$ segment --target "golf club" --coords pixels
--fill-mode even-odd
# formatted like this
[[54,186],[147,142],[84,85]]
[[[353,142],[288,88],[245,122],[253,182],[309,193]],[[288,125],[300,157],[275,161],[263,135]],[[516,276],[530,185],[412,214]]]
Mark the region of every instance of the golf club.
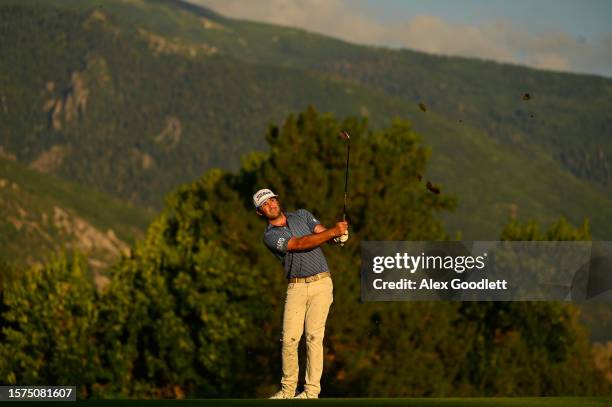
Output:
[[345,183],[344,194],[343,217],[343,221],[346,221],[346,205],[347,199],[348,183],[349,169],[350,147],[350,134],[346,131],[342,131],[339,136],[347,141],[347,151],[346,162]]

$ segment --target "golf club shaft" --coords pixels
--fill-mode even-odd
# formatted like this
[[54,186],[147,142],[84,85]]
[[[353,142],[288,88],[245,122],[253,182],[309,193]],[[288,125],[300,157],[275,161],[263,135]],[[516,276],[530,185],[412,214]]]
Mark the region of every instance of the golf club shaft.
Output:
[[343,217],[343,221],[346,221],[346,205],[347,199],[348,183],[349,169],[350,147],[350,136],[347,140],[347,153],[346,164],[345,181],[344,198]]

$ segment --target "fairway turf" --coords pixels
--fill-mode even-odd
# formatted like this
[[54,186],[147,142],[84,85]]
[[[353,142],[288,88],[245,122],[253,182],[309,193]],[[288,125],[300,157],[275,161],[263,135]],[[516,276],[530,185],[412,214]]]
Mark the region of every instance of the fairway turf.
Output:
[[[481,398],[327,398],[315,400],[277,400],[255,399],[212,399],[190,400],[92,400],[80,401],[76,403],[94,407],[101,406],[143,407],[147,406],[166,407],[243,406],[275,406],[313,404],[320,406],[362,406],[417,407],[421,406],[428,407],[442,406],[447,407],[483,407],[487,406],[504,407],[612,407],[612,397],[546,397],[486,398]],[[52,402],[52,406],[74,406],[75,402]],[[20,402],[11,402],[6,404],[16,404]]]

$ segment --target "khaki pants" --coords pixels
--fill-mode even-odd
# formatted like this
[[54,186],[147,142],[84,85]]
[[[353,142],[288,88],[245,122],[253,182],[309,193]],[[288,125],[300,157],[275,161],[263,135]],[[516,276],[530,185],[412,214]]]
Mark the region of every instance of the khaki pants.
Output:
[[282,362],[283,376],[281,381],[283,392],[293,395],[297,386],[299,370],[298,361],[298,346],[305,328],[307,355],[307,364],[304,390],[310,395],[318,395],[321,389],[320,382],[323,366],[323,340],[326,320],[330,306],[333,301],[333,283],[330,277],[308,283],[292,283],[288,285],[283,317],[282,348]]

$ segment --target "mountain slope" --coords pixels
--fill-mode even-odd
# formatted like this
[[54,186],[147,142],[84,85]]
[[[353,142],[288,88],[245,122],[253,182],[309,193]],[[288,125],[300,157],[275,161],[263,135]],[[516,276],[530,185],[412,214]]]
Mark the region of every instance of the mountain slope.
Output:
[[131,207],[87,189],[26,168],[21,164],[0,158],[0,257],[15,265],[24,265],[42,261],[51,254],[64,250],[76,249],[88,255],[92,265],[96,268],[103,268],[109,265],[123,253],[127,253],[133,240],[143,234],[144,229],[151,217],[151,213]]
[[[88,3],[102,5],[105,10],[115,13],[118,23],[143,27],[178,41],[194,44],[203,42],[221,54],[235,57],[245,62],[299,68],[351,81],[415,103],[422,102],[451,119],[470,123],[492,137],[519,146],[527,152],[533,143],[549,151],[553,158],[579,177],[612,187],[612,147],[610,140],[612,127],[612,80],[592,75],[582,75],[543,71],[515,65],[457,57],[441,57],[408,50],[395,50],[357,45],[296,29],[225,18],[209,10],[176,0],[165,1],[154,0],[147,2],[123,2],[119,4],[96,1]],[[521,99],[527,92],[530,97],[529,102]]]
[[[242,153],[266,148],[262,135],[267,125],[310,104],[341,117],[348,115],[367,116],[376,126],[385,125],[396,115],[411,120],[433,150],[429,176],[434,183],[441,183],[443,192],[457,194],[460,209],[446,220],[450,229],[463,231],[466,239],[495,239],[508,216],[533,217],[543,222],[564,215],[577,224],[590,217],[595,237],[607,237],[612,229],[612,195],[608,183],[611,80],[595,77],[550,73],[495,63],[359,46],[298,30],[230,19],[180,1],[64,1],[60,3],[33,1],[7,1],[0,5],[2,61],[0,65],[0,149],[30,166],[137,203],[160,207],[164,195],[181,183],[192,180],[211,167],[236,168]],[[423,113],[416,104],[424,101],[428,109]],[[522,101],[524,92],[531,92],[532,100]]]

